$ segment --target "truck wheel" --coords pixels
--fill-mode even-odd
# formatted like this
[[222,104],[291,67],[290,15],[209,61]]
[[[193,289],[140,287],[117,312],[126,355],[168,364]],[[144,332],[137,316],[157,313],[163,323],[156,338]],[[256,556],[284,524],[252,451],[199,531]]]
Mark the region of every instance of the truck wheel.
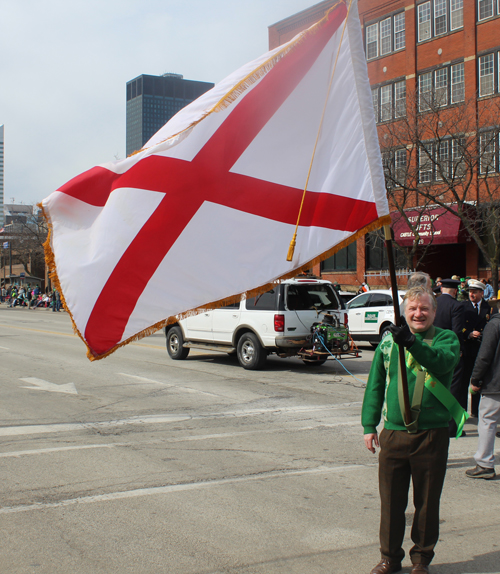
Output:
[[184,341],[180,327],[177,326],[170,329],[167,334],[166,341],[167,351],[170,357],[174,360],[183,360],[188,356],[190,349],[183,347]]
[[238,342],[237,349],[237,355],[240,365],[247,370],[256,370],[262,368],[267,358],[267,353],[254,333],[249,332],[242,335]]

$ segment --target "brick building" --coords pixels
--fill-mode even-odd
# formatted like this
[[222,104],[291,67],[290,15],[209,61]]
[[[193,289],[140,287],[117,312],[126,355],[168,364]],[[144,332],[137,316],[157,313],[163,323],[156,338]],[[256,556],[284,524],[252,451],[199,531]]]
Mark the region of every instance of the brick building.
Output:
[[[499,199],[500,143],[498,130],[500,123],[500,0],[357,0],[364,39],[368,70],[386,175],[386,179],[395,239],[401,248],[397,257],[401,284],[406,283],[406,270],[417,267],[435,276],[468,275],[474,277],[489,277],[491,271],[476,242],[491,242],[492,230],[482,229],[480,239],[467,231],[462,221],[447,209],[472,210],[478,223],[489,217],[486,207]],[[366,279],[371,286],[388,285],[385,256],[380,236],[375,233],[367,235],[316,267],[313,272],[355,289]],[[271,49],[287,41],[322,17],[337,0],[326,0],[269,27],[269,45]],[[457,188],[463,196],[457,205]],[[418,140],[411,140],[417,130]]]

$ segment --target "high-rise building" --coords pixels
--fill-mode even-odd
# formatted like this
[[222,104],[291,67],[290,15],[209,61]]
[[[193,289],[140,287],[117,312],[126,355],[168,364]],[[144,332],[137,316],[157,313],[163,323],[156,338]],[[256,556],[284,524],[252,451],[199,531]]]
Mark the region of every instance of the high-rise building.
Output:
[[0,228],[2,228],[4,220],[4,125],[1,125],[0,128]]
[[[499,240],[499,225],[494,222],[500,201],[500,0],[357,0],[373,103],[386,177],[386,184],[395,238],[410,269],[417,267],[433,276],[487,277],[495,271],[479,244],[487,245],[490,258]],[[367,278],[372,285],[383,285],[386,281],[387,261],[375,233],[370,233],[314,268],[314,272],[348,285],[358,285]],[[269,48],[273,49],[286,42],[321,18],[337,0],[325,0],[269,27]],[[475,222],[468,228],[462,219],[449,212],[448,207],[473,214],[467,220]]]
[[183,75],[167,73],[161,76],[142,75],[128,82],[126,86],[126,152],[127,156],[138,150],[172,117],[181,109],[214,86],[212,83],[182,79]]

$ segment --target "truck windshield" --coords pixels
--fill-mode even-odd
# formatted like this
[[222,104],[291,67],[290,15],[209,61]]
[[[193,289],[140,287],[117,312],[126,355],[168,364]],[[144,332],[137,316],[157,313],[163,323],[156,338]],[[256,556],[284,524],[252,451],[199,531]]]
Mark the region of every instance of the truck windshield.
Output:
[[288,310],[332,310],[339,309],[340,305],[338,299],[332,286],[328,284],[302,284],[298,285],[289,285],[287,290],[286,301],[286,306]]

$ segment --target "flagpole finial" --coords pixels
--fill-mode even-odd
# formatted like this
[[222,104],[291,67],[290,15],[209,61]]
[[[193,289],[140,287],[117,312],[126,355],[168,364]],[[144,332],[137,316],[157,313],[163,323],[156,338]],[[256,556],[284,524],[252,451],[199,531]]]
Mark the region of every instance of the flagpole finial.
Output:
[[292,261],[293,259],[294,251],[296,243],[296,232],[295,232],[289,246],[289,248],[286,261]]

